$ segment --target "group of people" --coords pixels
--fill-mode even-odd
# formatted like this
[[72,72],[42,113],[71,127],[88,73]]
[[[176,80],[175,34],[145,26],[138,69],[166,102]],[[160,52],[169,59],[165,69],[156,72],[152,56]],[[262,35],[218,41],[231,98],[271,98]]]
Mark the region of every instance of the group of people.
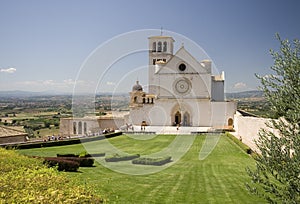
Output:
[[52,141],[63,140],[63,137],[62,137],[58,135],[59,136],[51,135],[53,136],[48,136],[46,141],[46,139],[44,139],[45,143],[47,141]]

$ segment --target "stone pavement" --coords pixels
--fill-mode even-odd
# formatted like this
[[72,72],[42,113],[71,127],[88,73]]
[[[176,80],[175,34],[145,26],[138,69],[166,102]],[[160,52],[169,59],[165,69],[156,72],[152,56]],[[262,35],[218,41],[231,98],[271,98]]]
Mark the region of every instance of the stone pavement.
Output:
[[179,126],[178,131],[176,126],[145,126],[145,130],[141,130],[141,126],[133,126],[133,130],[135,131],[130,130],[126,133],[133,133],[135,132],[137,134],[145,132],[145,133],[160,134],[173,134],[171,135],[178,134],[190,134],[195,133],[208,132],[212,130],[212,128],[210,127],[180,127]]

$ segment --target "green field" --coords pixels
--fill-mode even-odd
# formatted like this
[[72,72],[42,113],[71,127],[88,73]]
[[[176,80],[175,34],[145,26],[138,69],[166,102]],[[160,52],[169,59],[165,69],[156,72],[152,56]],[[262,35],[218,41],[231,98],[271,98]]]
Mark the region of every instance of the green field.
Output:
[[[108,198],[111,202],[122,203],[263,203],[263,201],[248,193],[245,187],[245,183],[250,181],[245,171],[246,166],[254,166],[254,160],[240,149],[235,143],[225,136],[221,136],[217,145],[212,152],[205,160],[199,160],[199,153],[205,141],[206,136],[197,136],[193,144],[189,150],[179,161],[175,162],[168,168],[157,173],[137,176],[118,173],[107,168],[98,163],[92,168],[80,168],[78,173],[67,173],[68,176],[76,178],[80,183],[93,185],[96,192]],[[163,149],[176,139],[175,136],[157,136],[151,139],[139,140],[124,135],[107,140],[116,147],[128,153],[138,153],[142,155],[151,154]],[[83,144],[55,147],[35,149],[19,150],[22,154],[41,156],[54,156],[58,153],[79,153],[85,150],[85,146],[94,153],[106,152],[109,150],[101,149],[101,144],[105,141],[97,141]],[[187,135],[186,138],[193,137]],[[144,168],[140,166],[136,168]]]

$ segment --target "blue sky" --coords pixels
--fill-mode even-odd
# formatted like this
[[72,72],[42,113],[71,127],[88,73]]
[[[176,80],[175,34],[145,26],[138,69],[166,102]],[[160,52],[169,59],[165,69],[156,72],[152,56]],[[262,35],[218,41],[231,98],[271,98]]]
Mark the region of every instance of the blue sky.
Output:
[[[158,29],[162,27],[166,30],[181,34],[192,40],[202,47],[214,62],[217,69],[226,73],[226,92],[233,92],[257,89],[259,82],[253,74],[258,73],[262,75],[270,73],[270,67],[273,61],[269,53],[270,49],[278,49],[278,41],[274,38],[277,31],[282,38],[295,39],[300,39],[300,1],[294,0],[279,1],[269,0],[210,0],[205,1],[199,0],[191,1],[177,0],[151,1],[131,0],[89,1],[77,0],[53,0],[49,1],[27,0],[0,0],[0,91],[9,90],[43,91],[50,90],[69,92],[73,90],[74,83],[78,76],[80,68],[90,54],[101,44],[120,34],[141,29]],[[101,91],[111,91],[118,82],[116,78],[107,78],[102,85]],[[127,83],[119,90],[126,92],[130,91],[132,82]],[[131,63],[122,62],[122,66],[130,70]],[[146,83],[142,72],[138,72],[143,83]],[[114,69],[111,74],[118,75],[120,70]],[[95,85],[90,80],[86,87]],[[149,63],[146,58],[144,64]]]

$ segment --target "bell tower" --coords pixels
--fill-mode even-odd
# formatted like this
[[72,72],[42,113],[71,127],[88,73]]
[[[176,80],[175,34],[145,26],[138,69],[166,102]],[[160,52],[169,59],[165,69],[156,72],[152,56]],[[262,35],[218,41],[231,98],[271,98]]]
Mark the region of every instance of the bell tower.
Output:
[[174,42],[175,42],[173,38],[169,36],[165,36],[161,35],[159,36],[152,36],[148,38],[149,42],[149,74],[148,72],[149,80],[149,93],[156,94],[155,85],[155,66],[159,64],[162,65],[168,62],[168,61],[173,55]]

